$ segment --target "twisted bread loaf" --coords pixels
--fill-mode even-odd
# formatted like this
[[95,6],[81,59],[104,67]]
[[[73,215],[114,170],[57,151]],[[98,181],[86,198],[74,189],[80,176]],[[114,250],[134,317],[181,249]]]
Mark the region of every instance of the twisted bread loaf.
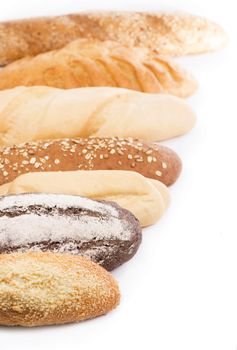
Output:
[[173,96],[157,94],[148,94],[125,89],[111,88],[86,88],[63,90],[47,87],[18,87],[13,89],[0,91],[0,146],[10,145],[28,141],[62,138],[66,137],[109,136],[132,137],[147,140],[161,140],[180,135],[190,130],[195,122],[195,115],[191,108],[185,101]]
[[105,314],[115,308],[119,302],[120,298],[120,294],[118,286],[112,275],[98,265],[83,257],[64,254],[33,252],[29,253],[5,254],[0,254],[0,325],[18,326],[17,325],[28,327],[76,322]]
[[123,45],[148,47],[152,49],[157,49],[160,54],[177,55],[195,54],[215,50],[223,47],[226,43],[226,35],[222,28],[216,24],[204,18],[183,13],[161,13],[109,12],[97,12],[79,13],[65,16],[37,18],[6,22],[0,24],[0,65],[4,65],[15,60],[29,55],[33,55],[62,47],[73,40],[80,38],[84,38],[104,40],[110,40],[119,42]]
[[158,55],[155,51],[144,48],[126,47],[114,42],[108,41],[102,42],[94,40],[79,39],[69,44],[60,50],[48,52],[34,57],[29,57],[15,62],[0,71],[0,89],[6,89],[21,85],[26,86],[42,85],[60,88],[72,88],[92,86],[104,86],[121,87],[145,92],[158,93],[168,93],[182,97],[186,97],[190,95],[195,91],[197,84],[192,75],[167,59]]
[[157,180],[150,180],[135,172],[130,171],[108,170],[81,171],[46,172],[30,173],[19,176],[13,181],[4,185],[0,186],[0,195],[27,193],[54,193],[76,195],[82,196],[98,200],[114,201],[122,207],[130,211],[139,219],[141,226],[147,226],[156,222],[162,215],[169,204],[169,193],[166,186]]

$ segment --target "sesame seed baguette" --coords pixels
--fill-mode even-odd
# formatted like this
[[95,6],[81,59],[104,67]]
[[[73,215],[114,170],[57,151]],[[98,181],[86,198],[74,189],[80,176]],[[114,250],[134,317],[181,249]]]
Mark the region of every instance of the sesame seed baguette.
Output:
[[12,181],[18,176],[29,172],[58,171],[89,170],[130,170],[138,172],[148,178],[153,178],[162,182],[167,186],[173,184],[177,179],[181,171],[182,164],[180,159],[176,153],[167,147],[152,143],[135,140],[131,138],[102,138],[93,137],[89,138],[63,139],[33,142],[1,148],[0,151],[0,185]]
[[33,55],[62,47],[73,40],[80,38],[84,38],[104,40],[110,40],[119,42],[123,45],[147,47],[153,49],[157,49],[160,54],[171,55],[179,55],[194,54],[212,51],[222,48],[226,43],[226,35],[222,28],[216,24],[204,18],[184,13],[165,13],[159,12],[155,13],[117,12],[111,12],[102,11],[98,12],[79,13],[65,16],[35,18],[29,19],[5,22],[0,24],[0,64],[4,65],[18,59],[29,55]]
[[167,188],[164,184],[158,184],[159,180],[148,179],[138,173],[131,171],[109,170],[93,170],[89,171],[77,170],[79,171],[37,172],[24,174],[19,176],[9,183],[0,186],[0,195],[18,194],[25,193],[56,193],[70,195],[77,195],[97,200],[101,200],[112,201],[131,212],[139,221],[142,227],[151,225],[158,221],[164,213],[169,204],[169,192]]
[[21,326],[28,327],[59,324],[75,322],[96,317],[107,313],[113,309],[118,305],[120,298],[120,294],[117,282],[114,279],[111,274],[95,263],[84,257],[44,252],[29,252],[31,253],[0,254],[0,325],[11,326]]
[[195,114],[189,105],[183,100],[174,96],[159,94],[149,94],[126,89],[107,87],[96,87],[72,89],[66,90],[42,86],[18,87],[12,89],[0,91],[0,146],[12,145],[30,141],[40,140],[94,136],[99,137],[130,137],[152,141],[157,141],[181,135],[189,131],[195,124]]
[[41,85],[67,89],[80,87],[99,86],[107,86],[127,88],[145,92],[158,93],[169,93],[181,97],[188,97],[197,89],[197,83],[193,76],[178,65],[161,56],[154,50],[143,48],[130,47],[122,46],[115,42],[107,41],[101,42],[96,40],[84,39],[79,39],[58,50],[44,53],[34,57],[29,57],[15,62],[0,70],[0,90],[7,89],[17,86],[30,86]]

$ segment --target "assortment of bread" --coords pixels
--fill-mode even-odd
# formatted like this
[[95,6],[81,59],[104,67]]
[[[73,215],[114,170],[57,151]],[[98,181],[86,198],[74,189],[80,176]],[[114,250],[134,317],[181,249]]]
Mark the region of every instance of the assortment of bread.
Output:
[[0,325],[38,326],[81,321],[107,313],[118,305],[120,298],[118,286],[109,272],[132,258],[137,251],[142,239],[141,227],[151,225],[158,221],[169,205],[170,197],[168,189],[179,177],[182,165],[179,156],[172,150],[155,142],[179,136],[191,130],[195,123],[196,117],[190,106],[182,98],[190,96],[196,89],[197,83],[191,74],[163,55],[175,56],[213,51],[226,45],[226,34],[220,26],[203,18],[185,14],[110,12],[92,12],[57,17],[39,18],[0,23],[0,66],[0,102]]

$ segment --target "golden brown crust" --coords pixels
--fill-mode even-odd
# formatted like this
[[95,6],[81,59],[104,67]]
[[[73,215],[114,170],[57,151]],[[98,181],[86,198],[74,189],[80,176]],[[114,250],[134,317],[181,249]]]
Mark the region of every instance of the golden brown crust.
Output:
[[176,153],[169,148],[156,144],[132,139],[116,138],[99,138],[90,138],[64,139],[33,142],[7,147],[0,149],[0,185],[10,182],[20,175],[31,172],[54,171],[93,170],[129,170],[138,172],[148,178],[152,178],[160,181],[167,185],[173,184],[177,179],[181,171],[182,164],[180,159]]
[[98,265],[85,258],[62,254],[33,252],[33,253],[4,254],[0,255],[0,325],[19,325],[27,327],[75,322],[91,318],[107,313],[117,306],[119,302],[120,296],[118,285],[110,274]]
[[176,64],[161,56],[154,50],[145,48],[127,47],[111,41],[101,41],[89,39],[78,39],[60,50],[51,51],[34,57],[29,57],[15,62],[0,71],[0,89],[6,89],[21,85],[26,86],[42,85],[60,88],[72,88],[92,86],[107,86],[128,88],[144,92],[159,93],[169,93],[181,97],[186,97],[191,95],[195,90],[197,86],[196,81],[191,74],[181,68]]
[[195,125],[196,117],[192,109],[184,100],[177,97],[165,94],[149,94],[127,89],[108,87],[95,87],[72,89],[60,89],[43,86],[24,87],[20,86],[12,89],[0,91],[0,146],[5,146],[22,143],[28,141],[95,136],[96,137],[130,137],[152,141],[159,141],[173,137],[179,136],[189,131]]
[[0,65],[4,65],[18,59],[29,55],[33,55],[62,47],[73,40],[80,38],[89,38],[101,40],[110,40],[119,42],[123,45],[134,46],[143,46],[153,49],[157,49],[160,54],[169,55],[179,55],[194,54],[211,51],[221,48],[226,44],[226,35],[222,28],[216,24],[201,17],[180,13],[146,13],[124,12],[107,12],[97,12],[81,13],[63,16],[39,18],[5,22],[0,24],[0,39],[1,43],[0,52]]

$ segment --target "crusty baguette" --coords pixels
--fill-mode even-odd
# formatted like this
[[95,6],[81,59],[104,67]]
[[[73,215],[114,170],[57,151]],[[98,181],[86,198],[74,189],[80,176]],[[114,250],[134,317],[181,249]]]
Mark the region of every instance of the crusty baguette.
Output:
[[30,172],[55,171],[92,170],[130,170],[138,172],[148,178],[153,178],[162,182],[167,186],[173,184],[177,179],[181,171],[182,164],[180,159],[176,153],[167,147],[130,138],[126,139],[122,138],[100,138],[93,137],[89,138],[63,139],[33,142],[2,148],[0,150],[0,185],[12,181],[19,175]]
[[5,254],[0,254],[0,325],[14,326],[18,325],[28,327],[76,322],[105,314],[115,308],[119,302],[120,298],[120,294],[117,283],[111,275],[101,267],[86,258],[64,254],[33,252],[29,253]]
[[8,89],[17,86],[29,86],[42,85],[60,88],[72,88],[92,86],[107,86],[127,88],[145,92],[158,93],[169,93],[181,97],[186,97],[192,94],[195,90],[197,86],[196,80],[186,71],[180,68],[180,66],[161,56],[155,51],[147,48],[125,47],[115,42],[107,41],[102,42],[94,40],[84,39],[78,39],[61,49],[41,54],[35,57],[29,57],[15,62],[0,71],[0,89]]
[[16,144],[29,141],[51,139],[67,137],[108,136],[131,137],[154,141],[162,140],[180,135],[190,130],[195,122],[195,115],[191,108],[184,100],[168,95],[143,93],[125,89],[100,87],[94,88],[84,88],[63,90],[47,87],[17,87],[13,89],[0,91],[0,146]]
[[153,224],[162,216],[169,204],[169,192],[166,186],[157,180],[152,179],[148,179],[137,173],[132,171],[104,170],[80,171],[46,172],[29,173],[21,175],[11,182],[0,186],[0,195],[4,195],[26,193],[58,193],[70,195],[77,195],[86,197],[97,200],[102,200],[113,201],[131,212],[136,216],[143,227]]
[[97,12],[81,13],[63,16],[37,18],[6,22],[0,23],[0,64],[4,65],[28,55],[33,55],[62,47],[73,40],[83,38],[118,41],[123,45],[134,46],[141,46],[153,49],[157,49],[160,54],[171,55],[179,55],[194,54],[216,50],[223,47],[226,43],[226,35],[222,28],[216,24],[204,18],[183,13],[146,13],[124,12],[107,12]]

